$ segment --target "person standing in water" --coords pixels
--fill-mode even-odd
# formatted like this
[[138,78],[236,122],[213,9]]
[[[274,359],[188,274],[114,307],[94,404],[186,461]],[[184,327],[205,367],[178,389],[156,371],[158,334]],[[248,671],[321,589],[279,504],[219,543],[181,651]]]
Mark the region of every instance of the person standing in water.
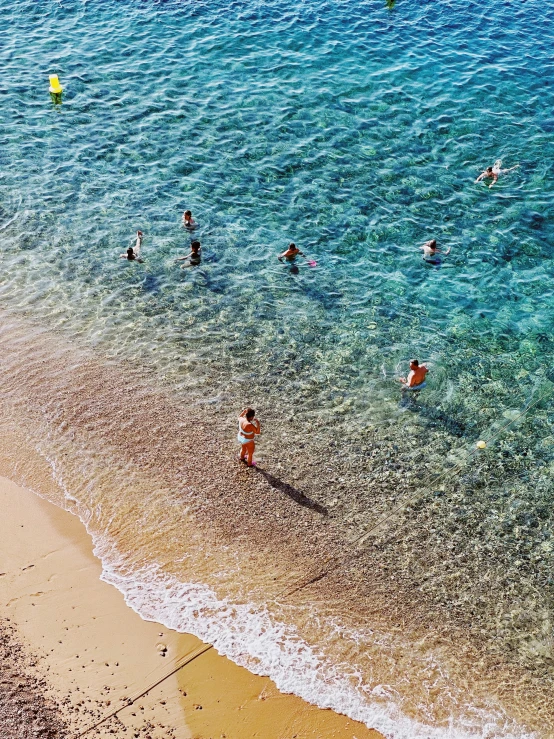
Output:
[[299,250],[294,243],[290,243],[286,251],[279,255],[278,259],[281,263],[284,260],[289,263],[293,263],[298,255],[306,258],[305,254]]
[[176,259],[175,261],[182,261],[188,259],[189,263],[182,265],[181,269],[185,269],[192,266],[198,266],[201,262],[201,245],[199,241],[196,240],[191,242],[191,251],[189,255],[182,257]]
[[437,242],[434,238],[418,248],[423,251],[423,259],[428,262],[432,264],[440,264],[440,259],[435,256],[438,254],[444,254],[445,256],[449,254],[451,250],[450,247],[444,252],[440,250],[437,246]]
[[426,384],[426,375],[429,371],[425,365],[419,365],[419,361],[413,358],[410,362],[410,371],[407,378],[400,377],[398,381],[402,383],[402,391],[415,391],[423,389]]
[[183,215],[183,226],[190,230],[197,228],[197,224],[192,217],[192,214],[190,210],[186,210]]
[[241,446],[239,457],[240,461],[246,462],[249,467],[255,466],[253,459],[253,455],[255,448],[255,436],[261,434],[261,428],[259,420],[255,419],[255,411],[251,408],[246,408],[240,414],[238,420],[239,429],[237,439]]
[[502,162],[500,159],[495,162],[495,164],[486,168],[478,177],[475,181],[475,184],[479,182],[486,179],[492,179],[492,181],[489,185],[489,190],[497,182],[500,174],[504,174],[516,169],[521,165],[518,164],[513,167],[505,169],[501,169]]

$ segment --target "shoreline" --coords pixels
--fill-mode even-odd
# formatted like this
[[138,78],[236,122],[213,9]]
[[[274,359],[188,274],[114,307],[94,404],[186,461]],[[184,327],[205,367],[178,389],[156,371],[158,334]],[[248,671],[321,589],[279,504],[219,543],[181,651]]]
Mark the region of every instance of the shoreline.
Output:
[[[265,739],[292,737],[378,739],[382,734],[331,710],[314,707],[296,696],[280,693],[270,678],[257,676],[227,659],[192,635],[176,633],[154,622],[146,622],[125,604],[121,593],[100,580],[101,564],[93,555],[90,537],[76,517],[5,478],[0,478],[0,499],[4,512],[0,529],[6,552],[2,569],[3,617],[8,618],[27,654],[37,654],[34,671],[51,686],[45,697],[60,707],[71,733],[76,735],[117,710],[117,715],[90,732],[89,736],[109,736],[127,729],[137,736],[184,738],[212,736],[241,739],[263,735]],[[160,684],[138,697],[156,681]]]
[[[360,549],[352,545],[351,536],[363,523],[342,515],[332,495],[347,496],[348,485],[329,486],[318,458],[308,455],[312,486],[305,486],[294,468],[285,473],[267,448],[262,468],[254,474],[238,465],[220,426],[226,424],[224,409],[198,408],[168,389],[141,378],[136,368],[82,348],[29,321],[24,323],[7,314],[2,330],[4,407],[0,473],[78,515],[92,535],[107,578],[143,618],[158,619],[182,632],[194,632],[250,671],[269,673],[283,690],[346,714],[389,735],[441,738],[454,721],[458,737],[480,736],[482,721],[494,725],[498,736],[528,736],[513,720],[520,704],[512,701],[516,685],[535,697],[548,689],[511,668],[497,651],[484,649],[483,640],[471,641],[464,627],[470,609],[452,606],[447,597],[458,581],[449,579],[449,588],[431,613],[418,568],[425,563],[420,556],[406,571],[398,570],[390,553],[406,554],[404,544],[414,545],[413,529],[406,530],[402,520]],[[404,492],[387,473],[384,484],[372,487],[366,479],[364,489],[377,506],[367,505],[366,515],[373,517]],[[417,544],[446,546],[444,542],[420,534],[437,521],[435,504],[418,512]],[[380,475],[379,458],[392,453],[391,440],[368,439],[366,465]],[[279,628],[269,630],[264,615],[268,601]],[[338,564],[318,579],[322,561],[332,557]],[[283,646],[283,628],[292,623],[293,634],[285,633],[284,660],[272,658]],[[488,678],[493,669],[502,687],[491,695]],[[319,660],[321,644],[334,650],[330,663]],[[299,583],[316,583],[282,599],[281,595]],[[314,509],[314,501],[329,505],[328,516]],[[207,598],[189,583],[205,584],[209,590]],[[464,655],[464,675],[457,673],[459,651]],[[539,712],[548,720],[548,703],[541,703]],[[366,680],[361,690],[355,689],[360,672]],[[397,690],[393,701],[382,684]],[[250,620],[250,604],[259,609]],[[470,710],[464,715],[470,687]],[[429,680],[434,687],[429,701]]]

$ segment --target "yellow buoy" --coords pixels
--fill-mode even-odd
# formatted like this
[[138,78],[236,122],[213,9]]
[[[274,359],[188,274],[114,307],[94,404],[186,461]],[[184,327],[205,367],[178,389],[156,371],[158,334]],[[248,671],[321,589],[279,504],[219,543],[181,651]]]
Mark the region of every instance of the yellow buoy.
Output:
[[49,79],[50,83],[49,92],[53,94],[58,94],[62,93],[63,89],[60,83],[57,75],[49,75]]
[[486,448],[486,442],[483,440],[479,440],[476,445],[478,447],[476,448],[482,449]]

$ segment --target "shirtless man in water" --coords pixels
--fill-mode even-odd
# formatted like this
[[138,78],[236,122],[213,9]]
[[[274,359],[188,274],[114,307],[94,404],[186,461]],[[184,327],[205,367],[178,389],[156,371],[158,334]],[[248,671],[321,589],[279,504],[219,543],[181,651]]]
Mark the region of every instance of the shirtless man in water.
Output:
[[298,249],[294,243],[290,243],[286,251],[278,256],[278,260],[282,262],[284,258],[288,262],[294,262],[297,255],[305,257],[305,255]]
[[426,375],[429,371],[425,365],[419,365],[418,359],[412,359],[410,362],[410,371],[407,378],[400,377],[398,381],[402,383],[402,390],[409,390],[411,391],[421,389],[425,384],[425,379]]
[[477,183],[485,179],[492,179],[489,189],[496,183],[500,174],[504,174],[517,168],[520,166],[519,164],[507,169],[501,169],[502,160],[497,160],[494,165],[487,167],[487,169],[482,172],[476,180],[475,183]]

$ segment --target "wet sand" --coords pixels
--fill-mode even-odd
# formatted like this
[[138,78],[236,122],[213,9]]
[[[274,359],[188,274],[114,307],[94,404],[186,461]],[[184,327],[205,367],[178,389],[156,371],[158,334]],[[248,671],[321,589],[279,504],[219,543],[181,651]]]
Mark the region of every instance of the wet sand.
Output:
[[77,518],[6,479],[0,477],[2,564],[0,576],[4,625],[13,630],[14,681],[2,684],[2,692],[11,691],[23,718],[31,706],[43,705],[48,727],[41,736],[81,736],[83,731],[106,719],[86,736],[126,736],[181,739],[214,737],[232,739],[255,737],[295,739],[377,739],[382,735],[336,713],[311,706],[295,696],[281,694],[270,679],[257,676],[237,666],[193,636],[173,632],[156,623],[144,621],[126,605],[120,592],[100,580],[101,564],[93,555],[90,538]]
[[[302,456],[293,464],[279,459],[281,427],[275,415],[265,417],[258,470],[247,470],[236,461],[236,414],[210,404],[197,405],[129,365],[79,347],[37,326],[2,314],[0,378],[3,390],[0,444],[0,473],[75,511],[104,542],[103,561],[109,564],[124,553],[124,567],[135,573],[146,563],[158,566],[159,581],[172,577],[181,582],[202,581],[238,604],[256,594],[280,617],[295,608],[295,625],[307,643],[323,643],[313,631],[315,620],[336,618],[356,635],[363,629],[362,647],[349,654],[350,642],[341,635],[332,642],[333,664],[360,666],[370,688],[385,684],[399,687],[399,709],[408,719],[421,720],[434,727],[448,726],[464,706],[498,719],[500,736],[506,736],[512,716],[529,722],[525,707],[531,699],[536,707],[530,725],[551,728],[552,704],[545,668],[529,673],[507,659],[499,638],[489,644],[486,615],[468,607],[465,594],[482,580],[484,557],[465,554],[478,543],[449,517],[457,511],[458,492],[422,500],[391,519],[359,547],[359,536],[420,485],[414,477],[395,462],[397,429],[386,429],[357,446],[343,438],[343,446],[365,456],[363,469],[340,456],[325,465],[326,452],[308,434]],[[399,721],[388,713],[388,697],[376,695],[369,705],[382,711],[376,718],[382,731],[394,731]],[[323,697],[313,689],[306,698],[350,712],[353,702],[337,701],[334,688]],[[457,546],[464,554],[464,583],[452,569]],[[299,681],[289,688],[289,666],[275,677],[283,688],[299,691]],[[157,619],[161,599],[136,606]],[[437,590],[437,560],[445,567],[443,585]],[[231,652],[238,662],[249,650]],[[364,469],[368,473],[361,486],[355,484]],[[363,519],[351,511],[358,507],[365,512]],[[195,549],[194,559],[180,556]]]

